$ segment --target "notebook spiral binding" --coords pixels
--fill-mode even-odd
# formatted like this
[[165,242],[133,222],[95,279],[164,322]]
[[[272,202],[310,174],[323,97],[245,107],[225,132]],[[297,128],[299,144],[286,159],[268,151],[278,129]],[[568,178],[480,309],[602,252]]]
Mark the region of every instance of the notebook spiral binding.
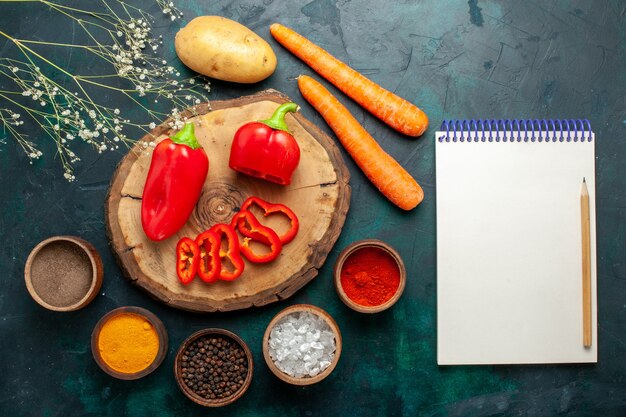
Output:
[[590,122],[586,119],[525,119],[501,119],[497,120],[481,119],[473,119],[469,120],[443,120],[440,131],[446,133],[438,138],[439,142],[558,142],[591,142],[593,137]]

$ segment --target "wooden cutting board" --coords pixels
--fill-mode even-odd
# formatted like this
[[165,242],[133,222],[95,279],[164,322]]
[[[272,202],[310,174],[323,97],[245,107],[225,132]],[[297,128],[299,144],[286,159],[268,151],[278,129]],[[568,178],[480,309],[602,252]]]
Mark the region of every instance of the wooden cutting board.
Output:
[[[279,103],[290,101],[288,97],[274,90],[267,90],[257,94],[234,99],[199,105],[183,113],[195,123],[196,134],[209,158],[209,172],[198,203],[187,223],[177,234],[162,242],[152,242],[145,236],[141,224],[141,198],[152,155],[152,147],[144,147],[148,141],[158,142],[172,133],[166,121],[136,143],[122,160],[113,176],[105,203],[107,231],[111,246],[126,276],[135,284],[162,302],[180,309],[202,312],[226,311],[264,305],[289,297],[315,277],[341,232],[350,203],[349,172],[334,141],[299,113],[287,115],[286,122],[301,147],[301,160],[290,185],[285,187],[237,173],[228,167],[231,142],[236,130],[247,122],[269,118]],[[178,281],[175,270],[175,246],[183,235],[193,238],[216,223],[228,223],[245,199],[253,195],[274,203],[286,204],[300,219],[300,230],[294,241],[286,245],[276,261],[263,265],[246,262],[244,273],[237,281],[207,284],[197,278],[190,285],[183,285]],[[288,226],[287,221],[278,215],[268,219],[269,225],[280,231]]]

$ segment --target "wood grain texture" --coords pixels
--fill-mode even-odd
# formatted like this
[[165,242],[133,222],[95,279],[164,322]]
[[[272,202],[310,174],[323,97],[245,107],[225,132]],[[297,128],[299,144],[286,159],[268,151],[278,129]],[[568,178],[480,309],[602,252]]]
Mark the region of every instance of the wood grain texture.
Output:
[[[289,297],[316,276],[339,235],[344,223],[350,200],[349,173],[337,148],[329,137],[299,114],[288,114],[286,121],[301,147],[301,160],[290,185],[285,187],[236,173],[228,167],[231,140],[237,129],[244,123],[269,117],[278,103],[290,101],[287,97],[273,90],[266,91],[237,99],[213,102],[211,109],[205,104],[189,109],[186,114],[195,124],[198,139],[208,154],[210,163],[209,173],[198,203],[188,222],[177,234],[161,242],[152,242],[145,236],[141,224],[141,198],[151,159],[152,147],[145,148],[143,144],[152,140],[158,142],[169,135],[169,128],[166,122],[138,142],[120,163],[113,177],[105,204],[107,230],[111,246],[125,274],[132,282],[158,299],[174,307],[199,312],[225,311],[263,305]],[[175,245],[182,236],[194,237],[216,223],[228,222],[246,198],[254,195],[271,202],[279,202],[291,207],[300,219],[300,231],[295,240],[284,247],[278,260],[266,265],[246,263],[244,274],[235,282],[218,282],[210,286],[198,279],[186,286],[180,285],[175,272]],[[285,218],[267,218],[267,223],[278,230],[287,226]]]

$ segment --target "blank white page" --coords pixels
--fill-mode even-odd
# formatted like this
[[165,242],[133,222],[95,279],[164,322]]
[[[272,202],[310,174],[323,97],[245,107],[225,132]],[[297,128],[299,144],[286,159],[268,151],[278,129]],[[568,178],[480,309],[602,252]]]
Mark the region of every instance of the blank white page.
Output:
[[[446,132],[437,132],[436,144],[437,242],[437,293],[438,363],[442,365],[463,364],[515,364],[597,362],[596,267],[594,140],[582,142],[439,142]],[[582,258],[580,196],[583,178],[585,176],[590,197],[592,289],[592,348],[583,348],[582,277]]]

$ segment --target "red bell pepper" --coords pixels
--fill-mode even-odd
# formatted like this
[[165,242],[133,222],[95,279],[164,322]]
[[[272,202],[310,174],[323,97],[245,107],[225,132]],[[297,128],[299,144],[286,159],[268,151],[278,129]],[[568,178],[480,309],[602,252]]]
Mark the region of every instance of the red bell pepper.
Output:
[[220,248],[221,242],[219,236],[210,230],[206,230],[197,237],[195,241],[199,247],[200,253],[198,270],[198,274],[202,280],[208,283],[212,283],[218,280],[221,269]]
[[289,131],[285,121],[286,112],[297,112],[298,106],[294,103],[286,103],[279,106],[270,119],[245,124],[237,130],[232,143],[229,164],[230,168],[236,171],[283,185],[290,184],[292,175],[300,161],[300,149],[298,143]]
[[[241,257],[238,237],[235,231],[230,225],[219,223],[211,227],[209,230],[218,236],[220,244],[219,256],[221,266],[219,275],[219,279],[227,281],[231,281],[234,280],[240,276],[244,269],[244,262]],[[227,268],[226,267],[224,260],[229,260],[232,267],[232,271]],[[222,240],[226,240],[226,250],[222,249]]]
[[188,123],[177,134],[160,142],[153,151],[152,159],[144,189],[142,199],[141,218],[144,231],[147,237],[154,241],[161,241],[173,235],[185,224],[192,212],[200,196],[202,188],[208,172],[209,164],[207,155],[198,142],[194,134],[194,127],[193,123]]
[[[264,212],[264,217],[279,213],[287,217],[291,224],[291,228],[281,235],[279,235],[280,241],[284,245],[292,241],[298,232],[299,228],[299,220],[293,211],[283,204],[273,204],[254,196],[247,199],[241,206],[241,211],[248,211],[254,205],[260,207]],[[242,229],[240,225],[239,229],[245,236],[250,237],[244,229]],[[262,242],[267,244],[269,242]]]
[[[254,215],[245,209],[236,213],[232,220],[231,225],[234,229],[238,229],[245,237],[242,244],[240,242],[240,251],[249,261],[257,263],[266,263],[275,260],[279,255],[282,249],[282,245],[279,236],[270,228],[261,225]],[[262,254],[255,253],[249,245],[250,240],[260,241],[270,247],[270,252]]]
[[176,263],[176,269],[178,277],[181,283],[185,284],[189,284],[195,277],[198,269],[200,257],[200,250],[196,242],[187,237],[183,237],[177,244],[176,249],[177,262]]

